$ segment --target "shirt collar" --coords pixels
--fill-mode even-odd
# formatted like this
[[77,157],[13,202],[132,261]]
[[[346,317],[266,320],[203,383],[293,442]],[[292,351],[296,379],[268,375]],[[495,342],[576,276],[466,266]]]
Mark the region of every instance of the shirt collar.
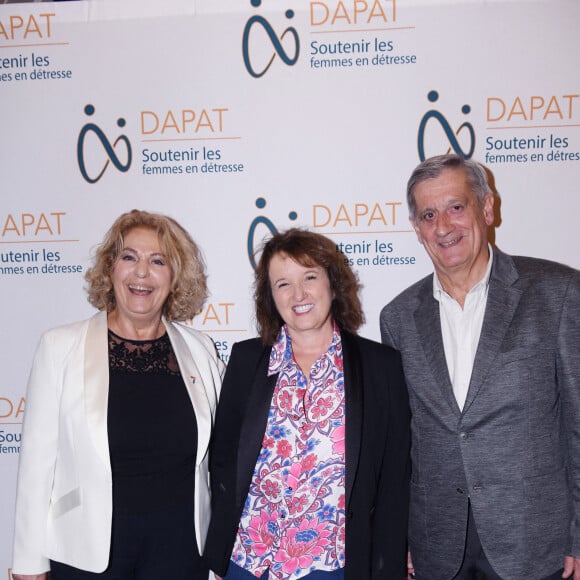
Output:
[[[270,355],[268,370],[268,376],[278,373],[292,364],[294,364],[291,339],[286,325],[283,325],[277,338],[272,347]],[[331,343],[327,351],[320,358],[333,354],[341,343],[341,337],[339,328],[335,321],[333,323],[333,331]]]
[[[493,260],[493,250],[490,244],[488,244],[489,258],[485,272],[481,280],[472,287],[468,294],[474,293],[485,289],[489,286],[489,282]],[[442,296],[448,296],[447,292],[443,288],[437,275],[436,271],[434,271],[433,278],[433,296],[439,302]]]

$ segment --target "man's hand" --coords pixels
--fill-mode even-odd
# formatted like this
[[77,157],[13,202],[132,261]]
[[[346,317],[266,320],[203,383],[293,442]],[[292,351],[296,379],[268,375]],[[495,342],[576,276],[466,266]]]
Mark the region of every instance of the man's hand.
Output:
[[574,580],[580,580],[580,558],[576,558],[572,556],[565,556],[564,563],[564,570],[561,578],[567,579]]
[[48,580],[48,574],[46,571],[45,573],[29,575],[13,574],[12,575],[13,580]]

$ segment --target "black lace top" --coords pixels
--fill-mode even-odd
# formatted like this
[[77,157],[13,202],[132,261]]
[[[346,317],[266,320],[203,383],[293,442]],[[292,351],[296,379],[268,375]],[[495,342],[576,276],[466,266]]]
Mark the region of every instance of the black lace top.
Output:
[[167,334],[156,340],[138,341],[124,339],[109,331],[109,376],[108,432],[113,481],[113,509],[118,512],[139,513],[160,509],[185,502],[193,502],[194,492],[195,458],[197,446],[197,429],[193,408],[179,369],[176,358]]

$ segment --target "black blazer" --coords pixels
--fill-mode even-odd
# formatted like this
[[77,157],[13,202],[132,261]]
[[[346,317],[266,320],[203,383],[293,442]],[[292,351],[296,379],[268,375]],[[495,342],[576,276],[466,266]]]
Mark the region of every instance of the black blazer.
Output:
[[[346,563],[345,576],[347,580],[393,580],[406,578],[406,544],[408,509],[410,417],[407,392],[399,352],[389,347],[342,331],[346,401]],[[231,555],[243,507],[260,450],[277,375],[266,376],[271,348],[265,346],[258,338],[234,344],[224,380],[217,412],[210,458],[210,471],[212,495],[212,516],[204,553],[211,569],[220,575],[225,574]]]

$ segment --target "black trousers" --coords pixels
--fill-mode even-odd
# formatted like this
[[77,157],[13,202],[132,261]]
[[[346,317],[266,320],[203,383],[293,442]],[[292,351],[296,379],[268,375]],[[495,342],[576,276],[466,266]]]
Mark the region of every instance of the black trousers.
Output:
[[[492,568],[485,554],[480,541],[476,528],[470,504],[469,506],[468,515],[466,544],[465,548],[464,557],[460,570],[453,580],[503,580]],[[544,580],[560,580],[563,568],[546,577]]]
[[88,572],[51,560],[51,580],[158,580],[167,578],[173,580],[208,580],[208,571],[199,554],[195,534],[193,501],[184,506],[178,506],[163,510],[144,514],[114,514],[113,521],[110,562],[106,570],[101,573]]

